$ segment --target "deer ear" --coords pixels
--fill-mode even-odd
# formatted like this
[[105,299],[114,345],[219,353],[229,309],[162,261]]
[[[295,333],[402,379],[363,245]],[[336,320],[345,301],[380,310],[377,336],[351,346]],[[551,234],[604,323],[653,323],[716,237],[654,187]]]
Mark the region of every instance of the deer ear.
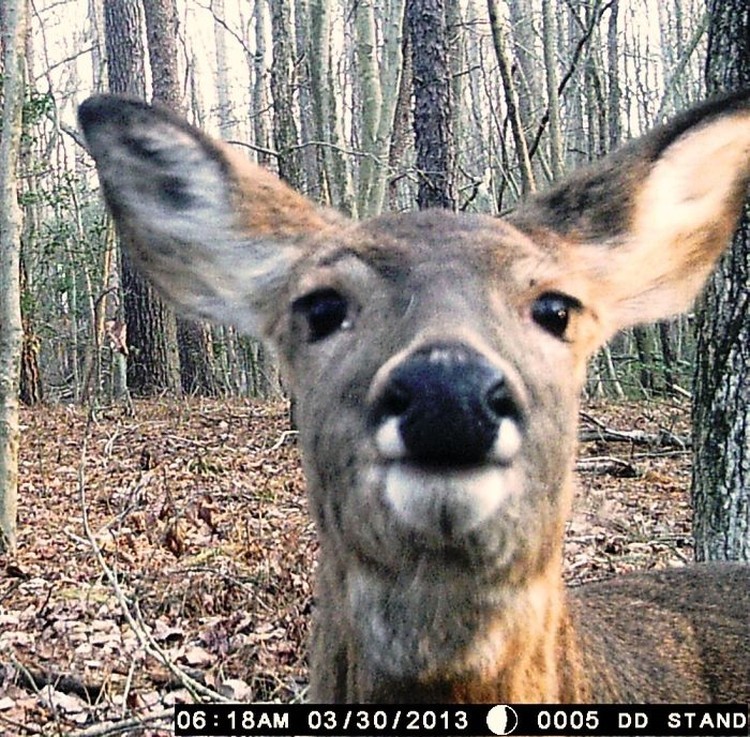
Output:
[[534,198],[513,218],[516,225],[541,241],[553,241],[563,247],[590,288],[607,333],[628,325],[660,319],[688,309],[732,235],[745,202],[750,174],[750,91],[707,103],[680,116],[590,168],[578,172],[548,192]]
[[223,144],[212,140],[169,112],[137,100],[112,96],[89,98],[79,109],[79,121],[96,164],[105,199],[142,272],[146,274],[171,300],[192,314],[219,322],[230,322],[249,333],[260,334],[297,258],[302,254],[304,241],[329,225],[333,217],[282,183],[270,172],[254,165]]

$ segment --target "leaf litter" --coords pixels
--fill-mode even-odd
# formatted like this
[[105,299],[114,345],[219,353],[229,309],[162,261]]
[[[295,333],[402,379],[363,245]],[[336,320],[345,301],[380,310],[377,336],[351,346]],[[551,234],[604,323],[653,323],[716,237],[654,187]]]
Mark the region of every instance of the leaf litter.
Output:
[[[136,402],[133,415],[114,407],[89,415],[84,408],[48,405],[22,411],[18,551],[14,558],[0,557],[0,733],[10,735],[53,735],[126,734],[155,737],[171,734],[171,706],[197,698],[286,702],[304,700],[307,683],[306,643],[313,600],[312,584],[317,543],[308,513],[296,434],[289,429],[287,404],[232,400],[164,399]],[[583,458],[615,457],[634,469],[633,477],[582,471],[565,545],[566,579],[573,585],[631,570],[680,566],[692,558],[689,496],[690,455],[685,451],[602,440],[581,444]],[[589,415],[612,428],[687,433],[690,409],[681,403],[588,404],[581,427]]]

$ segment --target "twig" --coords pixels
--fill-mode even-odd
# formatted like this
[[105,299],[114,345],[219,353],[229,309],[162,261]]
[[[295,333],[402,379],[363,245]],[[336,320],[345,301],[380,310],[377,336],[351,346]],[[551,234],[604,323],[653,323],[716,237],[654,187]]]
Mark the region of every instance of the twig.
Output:
[[131,661],[123,691],[123,699],[121,717],[125,718],[129,696],[132,684],[132,680],[135,669],[135,660],[131,660]]
[[690,435],[678,435],[662,428],[656,433],[648,433],[641,430],[620,430],[608,427],[602,422],[586,412],[580,411],[580,417],[587,422],[595,426],[595,430],[581,430],[578,437],[580,442],[587,442],[600,440],[611,442],[630,442],[634,444],[664,447],[676,447],[683,450],[692,447],[692,439]]
[[24,723],[21,723],[0,713],[0,725],[8,725],[17,728],[17,734],[23,734],[22,729],[25,733],[42,735],[42,729],[38,727]]
[[[66,733],[65,737],[104,737],[107,735],[114,735],[129,732],[135,728],[142,727],[151,722],[162,720],[168,720],[170,723],[174,714],[174,708],[168,708],[149,714],[115,722],[94,725],[77,731]],[[168,723],[165,728],[169,729],[171,725]]]
[[295,430],[287,430],[282,432],[279,438],[270,449],[271,451],[275,451],[282,447],[287,440],[294,437],[298,436],[299,432]]
[[610,456],[602,456],[591,458],[581,458],[576,464],[576,471],[594,474],[609,474],[621,478],[636,478],[639,474],[638,470],[633,464],[618,458]]

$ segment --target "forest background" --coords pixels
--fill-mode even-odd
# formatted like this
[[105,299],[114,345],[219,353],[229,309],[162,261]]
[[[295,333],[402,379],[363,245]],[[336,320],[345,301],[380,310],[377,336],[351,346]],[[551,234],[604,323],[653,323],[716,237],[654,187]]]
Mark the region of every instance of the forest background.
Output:
[[[130,284],[131,274],[116,258],[113,232],[98,195],[98,182],[75,125],[76,106],[92,92],[113,89],[165,100],[205,130],[229,140],[313,198],[357,217],[414,208],[418,201],[473,212],[506,213],[526,191],[543,188],[563,172],[594,159],[707,95],[705,78],[708,14],[701,0],[655,2],[639,0],[445,3],[446,22],[439,24],[427,13],[416,33],[404,33],[405,1],[355,2],[308,0],[301,2],[106,2],[68,0],[33,3],[24,51],[28,82],[24,108],[20,181],[24,233],[21,263],[25,341],[21,386],[23,401],[113,399],[128,390],[137,395],[183,390],[188,393],[264,396],[279,390],[276,375],[257,344],[230,329],[174,325],[174,317]],[[592,364],[589,392],[622,397],[689,391],[694,344],[689,317],[653,328],[639,328],[619,337]],[[415,59],[425,67],[416,74],[416,84],[430,85],[427,110],[414,109]],[[422,150],[415,150],[415,126],[422,126]],[[445,180],[435,185],[433,171],[444,168]],[[437,108],[442,116],[436,126],[428,117]]]

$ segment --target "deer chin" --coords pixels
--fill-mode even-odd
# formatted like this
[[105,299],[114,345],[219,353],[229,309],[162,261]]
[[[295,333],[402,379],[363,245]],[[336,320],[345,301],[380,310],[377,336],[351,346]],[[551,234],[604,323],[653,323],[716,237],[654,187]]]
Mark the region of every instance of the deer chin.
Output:
[[500,513],[510,512],[522,488],[522,478],[515,465],[488,464],[463,467],[433,467],[401,460],[386,462],[381,468],[381,485],[384,503],[399,524],[415,533],[426,542],[439,546],[452,546],[459,545]]

